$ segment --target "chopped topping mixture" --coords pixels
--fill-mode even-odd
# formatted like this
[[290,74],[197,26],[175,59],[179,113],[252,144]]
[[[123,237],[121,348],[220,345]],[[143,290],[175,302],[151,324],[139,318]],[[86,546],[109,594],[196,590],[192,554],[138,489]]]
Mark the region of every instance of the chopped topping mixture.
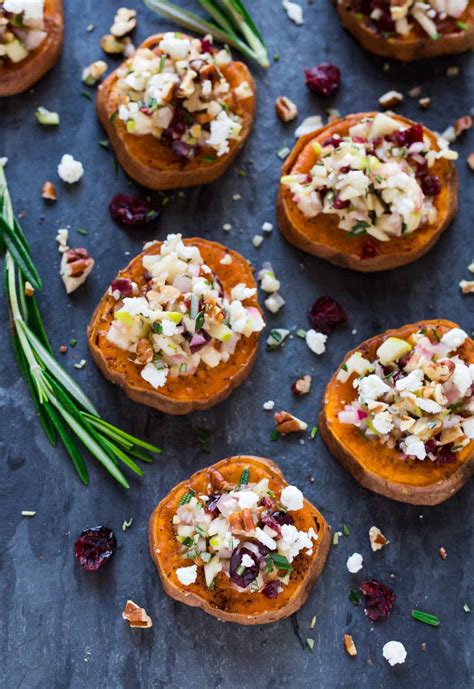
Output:
[[316,218],[320,213],[338,215],[338,227],[353,236],[369,235],[381,241],[387,241],[394,237],[410,234],[427,223],[431,224],[436,221],[437,213],[432,197],[440,193],[441,185],[437,176],[429,174],[429,170],[438,158],[457,159],[457,154],[449,149],[444,139],[438,139],[439,151],[433,149],[420,123],[409,127],[381,112],[373,118],[366,118],[349,129],[347,137],[335,134],[321,144],[315,140],[312,144],[318,159],[308,174],[297,173],[282,177],[281,182],[291,190],[294,202],[307,218]]
[[465,31],[467,26],[459,20],[467,8],[469,0],[407,0],[403,2],[392,2],[388,0],[352,0],[355,10],[361,14],[361,18],[368,17],[373,28],[388,38],[394,35],[405,36],[412,32],[416,32],[424,37],[428,36],[435,41],[443,34]]
[[238,140],[242,129],[242,120],[236,113],[236,102],[253,96],[252,86],[245,81],[232,91],[230,85],[220,68],[232,61],[228,50],[217,51],[212,44],[212,37],[193,39],[174,33],[166,33],[155,50],[140,49],[119,69],[117,86],[120,93],[118,116],[126,125],[128,133],[136,135],[150,134],[170,146],[177,156],[184,159],[194,158],[203,148],[218,157],[228,154],[232,141]]
[[434,328],[426,328],[411,335],[406,339],[390,337],[378,348],[375,360],[370,361],[357,352],[350,357],[338,373],[337,378],[343,384],[355,375],[352,386],[359,392],[357,398],[340,412],[338,416],[340,423],[355,425],[367,438],[376,438],[382,443],[398,451],[402,459],[430,460],[442,464],[454,463],[458,452],[474,438],[474,364],[467,365],[457,352],[467,338],[467,334],[459,328],[453,328],[440,337]]
[[243,282],[236,285],[226,295],[218,278],[204,262],[198,247],[185,245],[179,234],[168,236],[161,246],[160,253],[143,256],[143,268],[148,279],[141,289],[133,282],[125,278],[118,278],[111,285],[110,292],[117,302],[113,321],[107,334],[108,341],[132,354],[131,358],[141,369],[141,377],[156,389],[165,386],[168,377],[193,375],[201,364],[214,368],[230,359],[240,338],[262,330],[265,324],[258,309],[253,306],[245,306],[245,302],[256,294],[256,288],[248,288]]
[[17,63],[25,59],[29,53],[39,47],[47,35],[44,23],[44,0],[0,0],[0,67],[8,62]]
[[206,585],[209,589],[214,589],[216,576],[221,572],[230,579],[232,588],[242,592],[262,593],[269,598],[276,598],[290,580],[293,568],[291,563],[302,554],[312,555],[314,543],[318,537],[312,526],[307,532],[296,529],[292,513],[303,509],[303,496],[300,490],[294,486],[286,486],[278,496],[270,489],[267,477],[254,484],[249,469],[244,469],[237,485],[229,484],[218,470],[211,469],[208,495],[197,495],[192,489],[183,495],[172,521],[182,557],[195,564],[178,568],[175,572],[183,586],[196,582],[198,569],[203,568]]

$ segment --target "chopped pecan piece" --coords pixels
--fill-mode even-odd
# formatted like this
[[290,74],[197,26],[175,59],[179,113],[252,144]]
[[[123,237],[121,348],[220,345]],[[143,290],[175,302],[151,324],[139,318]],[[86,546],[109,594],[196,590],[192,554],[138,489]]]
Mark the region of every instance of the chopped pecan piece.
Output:
[[431,103],[431,98],[429,97],[421,97],[418,102],[420,107],[424,109],[428,109],[430,107]]
[[454,123],[454,130],[456,137],[457,137],[465,131],[469,130],[472,126],[473,120],[472,116],[468,115],[456,119]]
[[255,529],[255,525],[252,514],[251,510],[247,508],[244,508],[241,513],[244,527],[244,528],[246,532],[252,531]]
[[308,427],[307,424],[293,415],[283,410],[275,413],[274,416],[276,425],[276,429],[279,433],[283,435],[295,432],[305,431]]
[[382,108],[386,109],[394,107],[400,104],[403,100],[403,95],[397,91],[391,90],[384,94],[379,98],[379,103]]
[[282,122],[289,122],[293,120],[297,117],[298,113],[298,109],[295,103],[294,103],[288,98],[284,96],[279,96],[275,102],[275,110],[278,117]]
[[219,74],[217,69],[214,64],[208,64],[204,66],[199,70],[199,76],[202,81],[207,80],[211,81],[214,85],[219,79]]
[[25,281],[24,288],[24,292],[25,296],[30,297],[34,296],[35,290],[29,281]]
[[242,533],[244,530],[244,526],[242,518],[242,512],[235,512],[230,514],[228,518],[230,528],[233,533]]
[[128,37],[122,38],[117,38],[111,34],[107,34],[102,37],[100,42],[100,46],[105,53],[112,55],[117,55],[126,54],[128,49],[132,45],[130,40]]
[[355,657],[357,654],[357,650],[351,635],[345,633],[344,638],[344,646],[346,651],[350,656]]
[[455,363],[449,359],[444,361],[434,362],[430,362],[425,368],[425,373],[430,380],[442,383],[446,382],[452,375],[455,369]]
[[153,359],[154,352],[152,344],[148,338],[142,338],[137,342],[136,351],[136,355],[135,363],[144,365],[151,362]]
[[309,393],[310,391],[312,379],[310,375],[304,375],[293,383],[291,387],[292,392],[296,395],[300,396]]
[[459,286],[463,294],[465,294],[474,293],[474,281],[471,281],[464,280],[460,281]]
[[133,600],[127,600],[125,607],[122,613],[123,619],[127,620],[131,628],[150,628],[153,624],[152,619],[147,614],[144,608],[138,606]]
[[64,252],[62,256],[60,271],[61,276],[68,294],[76,290],[80,285],[84,283],[94,266],[95,262],[93,258],[89,256],[87,249],[83,248],[71,249]]
[[389,544],[388,540],[383,534],[378,527],[372,526],[369,530],[369,538],[371,546],[372,551],[377,551],[381,549],[385,546]]
[[439,552],[440,557],[443,559],[447,559],[447,553],[445,548],[444,547],[440,547],[438,552]]
[[57,201],[57,194],[55,185],[51,181],[46,181],[43,185],[41,195],[43,199],[53,201]]
[[467,163],[470,169],[473,170],[474,170],[474,152],[473,152],[469,154],[467,158]]

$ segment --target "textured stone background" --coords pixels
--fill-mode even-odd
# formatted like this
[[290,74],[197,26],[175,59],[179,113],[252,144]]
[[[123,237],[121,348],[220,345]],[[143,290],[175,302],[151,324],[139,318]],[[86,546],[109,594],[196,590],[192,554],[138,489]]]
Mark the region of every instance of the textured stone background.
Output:
[[[66,41],[61,63],[30,93],[0,103],[0,154],[9,156],[8,175],[16,210],[27,212],[23,223],[46,286],[40,302],[55,349],[75,336],[79,344],[61,359],[108,419],[163,446],[164,453],[126,493],[90,461],[91,486],[80,485],[63,450],[50,448],[36,420],[30,398],[17,370],[9,344],[5,304],[1,310],[2,365],[1,369],[0,588],[2,595],[0,622],[1,686],[10,689],[142,689],[194,687],[262,689],[269,687],[344,689],[355,684],[362,689],[396,688],[465,689],[472,685],[472,616],[463,612],[464,601],[474,606],[472,591],[472,504],[469,485],[445,505],[430,509],[400,505],[365,491],[330,457],[320,438],[300,444],[295,436],[271,444],[272,417],[261,406],[269,398],[313,424],[325,384],[346,350],[381,330],[424,317],[449,317],[472,330],[472,297],[461,297],[457,285],[472,258],[473,178],[464,161],[474,144],[472,132],[454,147],[460,151],[460,211],[454,224],[430,254],[412,266],[373,276],[348,272],[297,252],[275,232],[257,251],[250,241],[264,221],[274,222],[274,198],[280,163],[275,151],[285,144],[292,145],[294,127],[280,125],[273,113],[274,98],[282,93],[297,101],[302,117],[333,105],[343,113],[374,108],[380,95],[393,87],[405,92],[418,82],[432,98],[432,108],[425,113],[426,124],[440,131],[471,108],[473,95],[472,56],[454,57],[411,66],[393,65],[384,73],[383,61],[365,53],[342,29],[330,2],[305,3],[305,26],[291,25],[278,0],[249,3],[268,41],[270,56],[279,51],[282,59],[266,73],[253,67],[259,90],[258,118],[252,138],[229,173],[214,185],[172,197],[156,231],[127,232],[113,225],[106,209],[112,194],[129,190],[124,174],[114,172],[112,153],[97,146],[104,134],[96,120],[93,103],[81,95],[80,69],[101,56],[99,37],[108,30],[118,1],[66,0]],[[252,376],[227,402],[207,413],[175,419],[132,403],[102,378],[88,355],[84,330],[93,308],[119,267],[148,240],[176,230],[227,242],[257,265],[270,258],[282,280],[286,306],[277,317],[268,317],[269,326],[306,327],[305,312],[316,297],[327,293],[341,301],[351,319],[331,336],[327,353],[317,359],[297,337],[281,351],[261,352]],[[321,509],[335,530],[348,523],[351,532],[331,553],[325,569],[304,608],[294,618],[267,627],[247,628],[225,624],[165,597],[147,551],[147,519],[153,507],[176,482],[217,459],[238,452],[260,454],[277,459],[290,482],[297,482]],[[96,259],[97,267],[85,287],[67,298],[59,278],[55,233],[62,226],[71,226],[71,245],[86,245]],[[112,562],[95,576],[82,571],[73,560],[73,540],[83,528],[102,523],[116,529],[120,547]],[[371,574],[387,581],[393,572],[398,599],[391,618],[374,625],[348,599],[348,591]],[[302,68],[326,60],[336,62],[342,69],[343,86],[335,99],[323,102],[306,91]],[[44,179],[56,180],[56,166],[65,151],[84,162],[84,180],[69,189],[59,183],[59,200],[51,209],[44,206],[39,194]],[[155,622],[151,631],[130,631],[120,614],[128,597],[145,606]],[[409,650],[406,665],[390,668],[380,653],[389,639],[400,639]],[[165,26],[136,0],[127,4],[140,10],[136,42]],[[34,107],[40,104],[61,113],[59,129],[42,130],[34,119]],[[315,376],[311,395],[295,401],[289,387],[296,376],[309,371]],[[391,540],[389,547],[375,555],[370,552],[367,531],[375,522]],[[443,622],[438,630],[410,620],[412,606],[436,613]],[[345,559],[355,550],[364,554],[365,568],[354,578],[345,569]],[[356,660],[347,657],[341,644],[344,632],[352,633],[360,653]],[[210,453],[201,452],[194,433],[201,426],[211,431]],[[415,101],[407,98],[399,111],[416,119],[422,116]],[[315,637],[314,653],[304,650],[296,632],[299,624],[301,638]],[[445,69],[459,64],[461,75],[448,80]],[[85,356],[88,365],[79,372],[71,366]],[[37,510],[34,519],[21,518],[21,509]],[[133,527],[123,534],[122,521],[134,517]],[[234,226],[228,236],[220,229],[226,221]],[[449,552],[445,562],[437,554],[441,545]],[[315,631],[307,629],[314,613],[318,616]],[[78,226],[88,230],[87,238],[75,233]]]

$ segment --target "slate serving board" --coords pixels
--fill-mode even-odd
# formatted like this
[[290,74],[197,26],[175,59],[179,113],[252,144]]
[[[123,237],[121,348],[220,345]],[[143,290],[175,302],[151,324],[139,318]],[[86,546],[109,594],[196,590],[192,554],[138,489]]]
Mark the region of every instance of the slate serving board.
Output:
[[[416,508],[393,502],[363,490],[328,453],[320,438],[299,442],[295,436],[271,443],[272,415],[261,408],[268,398],[314,425],[325,385],[346,350],[382,330],[425,317],[448,317],[470,331],[474,326],[471,297],[461,297],[458,286],[472,257],[473,177],[464,160],[474,145],[471,131],[453,147],[460,151],[460,214],[432,252],[415,264],[387,273],[366,276],[337,268],[294,250],[276,231],[256,250],[250,241],[264,221],[274,222],[274,199],[281,161],[275,152],[284,145],[292,146],[294,126],[283,126],[274,118],[273,101],[282,93],[297,102],[302,117],[335,106],[343,113],[376,108],[378,97],[393,87],[405,93],[417,83],[433,100],[426,114],[407,96],[399,111],[440,131],[471,109],[474,91],[472,54],[383,70],[384,61],[364,52],[343,30],[330,2],[306,3],[303,28],[289,22],[278,0],[248,3],[267,40],[270,55],[281,55],[266,73],[252,66],[258,85],[258,114],[254,134],[230,171],[215,184],[173,195],[155,231],[124,231],[112,223],[106,206],[114,193],[130,191],[125,174],[115,172],[112,153],[97,146],[105,137],[79,79],[83,66],[102,57],[98,42],[111,24],[118,1],[66,0],[66,37],[61,63],[30,92],[0,103],[0,154],[9,156],[8,177],[16,211],[26,211],[23,223],[45,284],[40,304],[55,349],[77,337],[78,345],[60,358],[109,420],[162,446],[165,451],[125,493],[90,460],[91,486],[83,488],[63,451],[49,446],[37,422],[30,397],[18,373],[9,343],[5,303],[1,309],[2,365],[0,375],[1,470],[0,491],[1,545],[0,686],[10,689],[153,689],[161,687],[343,689],[355,684],[361,689],[395,688],[466,689],[472,685],[472,616],[462,611],[465,601],[474,609],[472,586],[472,502],[469,485],[439,508]],[[269,327],[307,327],[305,312],[317,296],[328,294],[339,300],[349,314],[349,323],[333,332],[325,355],[316,357],[295,337],[281,351],[265,352],[263,344],[252,376],[227,402],[208,412],[175,419],[135,404],[102,378],[87,351],[85,328],[94,307],[115,274],[146,241],[176,231],[226,242],[258,266],[270,259],[282,281],[286,307],[276,316],[268,315]],[[174,484],[213,461],[237,453],[261,454],[277,460],[290,482],[296,482],[324,513],[335,531],[346,523],[351,531],[331,552],[324,571],[304,608],[293,618],[268,626],[246,628],[223,623],[165,597],[147,550],[147,520],[153,507]],[[73,557],[73,541],[82,529],[97,524],[106,524],[116,530],[120,548],[110,564],[92,576],[80,569]],[[54,239],[58,228],[70,226],[71,245],[87,247],[98,263],[87,284],[69,298],[58,275],[59,256]],[[391,618],[374,625],[348,599],[349,590],[372,575],[392,584],[398,597]],[[303,68],[324,61],[336,62],[342,70],[342,87],[336,98],[322,101],[304,87]],[[131,631],[120,615],[127,597],[145,606],[155,623],[150,631]],[[86,172],[80,183],[69,188],[57,181],[56,166],[66,151],[83,162]],[[136,43],[167,25],[134,0],[126,5],[140,9]],[[409,654],[405,664],[391,669],[382,656],[382,645],[391,638],[403,641]],[[38,104],[61,113],[58,129],[39,128],[33,113]],[[378,525],[392,542],[382,553],[371,554],[367,533],[372,524]],[[312,394],[295,401],[289,386],[302,373],[313,374]],[[409,619],[413,606],[437,614],[442,622],[437,630]],[[39,193],[46,178],[58,182],[59,201],[46,208]],[[361,551],[366,564],[360,575],[350,576],[344,564],[349,554]],[[360,652],[355,660],[344,654],[342,634],[351,633]],[[210,452],[202,451],[195,437],[199,427],[211,431]],[[301,647],[307,637],[315,638],[313,653]],[[458,64],[460,76],[447,78],[446,69]],[[37,510],[35,518],[21,518],[23,509]],[[133,526],[124,533],[120,525],[133,516]],[[72,367],[83,357],[88,363],[80,372]],[[449,555],[444,562],[437,552],[442,545]],[[318,616],[315,630],[308,630],[312,615]],[[224,222],[233,224],[228,235],[221,230]],[[76,233],[78,226],[87,229],[87,237]]]

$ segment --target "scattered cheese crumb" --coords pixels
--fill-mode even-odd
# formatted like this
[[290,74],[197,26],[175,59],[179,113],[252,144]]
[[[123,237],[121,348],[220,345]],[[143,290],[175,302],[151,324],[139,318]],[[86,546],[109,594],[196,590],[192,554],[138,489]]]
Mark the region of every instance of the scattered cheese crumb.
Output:
[[222,229],[226,232],[230,231],[232,229],[232,225],[229,223],[225,223],[224,225],[223,223]]
[[132,526],[133,522],[133,517],[128,520],[129,521],[125,520],[124,521],[122,525],[122,530],[125,531]]
[[284,306],[285,302],[284,298],[277,292],[273,292],[265,299],[264,303],[267,309],[272,313],[276,313]]
[[404,646],[401,642],[392,640],[386,643],[383,647],[383,656],[388,662],[392,666],[404,663],[407,656],[407,652]]
[[241,200],[241,198],[242,198],[240,194],[237,193],[233,195],[232,198],[235,201]]
[[363,567],[363,556],[359,553],[353,553],[347,560],[346,564],[347,568],[350,573],[354,574],[360,571]]
[[57,169],[59,177],[65,182],[71,184],[78,182],[84,174],[84,168],[81,162],[74,159],[72,155],[68,154],[64,154]]
[[36,511],[24,510],[22,510],[21,515],[25,517],[33,517],[36,515]]
[[80,359],[82,360],[78,363],[74,364],[74,367],[77,369],[83,369],[86,364],[86,360],[84,359]]
[[56,237],[56,241],[58,242],[58,250],[61,254],[69,250],[68,242],[69,230],[65,228],[62,228],[58,230]]
[[260,235],[256,234],[252,239],[252,243],[255,248],[261,247],[260,246],[264,240],[264,237]]
[[468,270],[472,273],[474,273],[474,262],[471,262],[469,266],[468,265]]
[[273,400],[269,400],[263,404],[263,409],[266,410],[270,411],[274,409],[275,403]]
[[287,13],[289,19],[297,25],[301,25],[304,23],[303,14],[303,8],[298,4],[289,0],[283,0],[282,4]]
[[183,585],[187,586],[195,582],[197,578],[197,565],[190,565],[192,566],[178,568],[176,571],[176,575],[178,579]]
[[232,258],[230,254],[226,254],[220,261],[220,264],[225,265],[230,265],[232,262]]
[[272,232],[273,228],[273,226],[272,224],[268,222],[264,222],[262,226],[262,231],[265,232],[269,233]]
[[459,67],[455,65],[448,67],[446,73],[447,77],[454,77],[459,75],[460,71]]
[[326,349],[325,345],[327,340],[327,335],[316,331],[311,329],[306,332],[305,340],[308,347],[311,351],[318,355],[320,355],[324,353]]

